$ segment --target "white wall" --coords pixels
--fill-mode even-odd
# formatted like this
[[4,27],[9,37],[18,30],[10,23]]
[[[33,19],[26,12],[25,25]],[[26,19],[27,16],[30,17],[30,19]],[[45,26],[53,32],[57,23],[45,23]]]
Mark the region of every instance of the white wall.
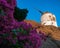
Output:
[[44,25],[52,25],[57,27],[57,24],[55,15],[54,15],[50,13],[44,13],[41,17],[41,24]]

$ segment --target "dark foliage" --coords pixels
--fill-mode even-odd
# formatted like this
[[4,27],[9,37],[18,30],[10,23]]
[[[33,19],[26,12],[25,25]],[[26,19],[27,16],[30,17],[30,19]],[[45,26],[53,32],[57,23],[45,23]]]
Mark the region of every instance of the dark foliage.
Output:
[[25,19],[27,15],[28,11],[27,9],[21,9],[17,7],[15,7],[14,16],[14,17],[17,21],[21,21]]

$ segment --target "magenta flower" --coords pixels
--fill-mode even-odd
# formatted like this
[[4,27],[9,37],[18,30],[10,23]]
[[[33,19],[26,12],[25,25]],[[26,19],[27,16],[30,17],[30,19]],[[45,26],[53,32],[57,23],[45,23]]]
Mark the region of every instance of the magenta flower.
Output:
[[[14,18],[13,16],[14,8],[16,6],[16,0],[0,0],[0,6],[2,6],[2,7],[0,7],[0,9],[2,9],[4,11],[0,13],[0,48],[5,48],[6,47],[6,48],[39,48],[41,46],[41,41],[42,41],[42,39],[45,39],[45,35],[42,33],[38,34],[35,28],[32,28],[32,25],[31,24],[28,24],[26,22],[23,22],[23,21],[22,22],[17,22]],[[10,3],[9,1],[11,1]],[[6,15],[4,15],[5,13]],[[8,3],[9,2],[9,3]]]

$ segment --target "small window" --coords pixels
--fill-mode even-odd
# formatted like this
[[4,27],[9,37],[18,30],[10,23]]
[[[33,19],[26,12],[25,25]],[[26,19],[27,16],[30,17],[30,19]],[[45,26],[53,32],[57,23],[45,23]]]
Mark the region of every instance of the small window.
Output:
[[51,17],[51,15],[48,16]]
[[44,26],[46,23],[43,23]]
[[52,20],[55,21],[55,17],[54,16]]
[[52,23],[53,25],[53,22]]

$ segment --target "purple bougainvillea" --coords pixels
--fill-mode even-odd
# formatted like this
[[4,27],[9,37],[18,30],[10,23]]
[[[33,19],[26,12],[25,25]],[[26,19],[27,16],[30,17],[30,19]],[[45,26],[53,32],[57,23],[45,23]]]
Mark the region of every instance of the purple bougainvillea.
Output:
[[[8,47],[12,48],[16,48],[14,47],[19,48],[38,48],[42,45],[41,44],[42,37],[44,40],[45,36],[45,35],[41,33],[42,34],[38,34],[35,28],[34,30],[31,25],[24,22],[20,22],[19,24],[21,25],[17,26],[15,27],[17,28],[9,28],[5,29],[5,31],[4,32],[0,32],[0,41],[1,39],[0,45],[4,45],[0,47],[3,47],[10,48]],[[26,28],[24,27],[27,26]],[[3,28],[3,30],[4,30],[4,29]],[[8,44],[9,44],[9,45],[8,46]]]
[[[45,35],[41,33],[39,35],[36,30],[37,29],[32,28],[32,25],[30,24],[26,24],[28,23],[21,21],[23,22],[17,22],[13,17],[14,8],[16,5],[16,0],[0,0],[0,48],[39,48],[41,45],[41,40],[45,38]],[[12,2],[9,2],[10,1]]]

